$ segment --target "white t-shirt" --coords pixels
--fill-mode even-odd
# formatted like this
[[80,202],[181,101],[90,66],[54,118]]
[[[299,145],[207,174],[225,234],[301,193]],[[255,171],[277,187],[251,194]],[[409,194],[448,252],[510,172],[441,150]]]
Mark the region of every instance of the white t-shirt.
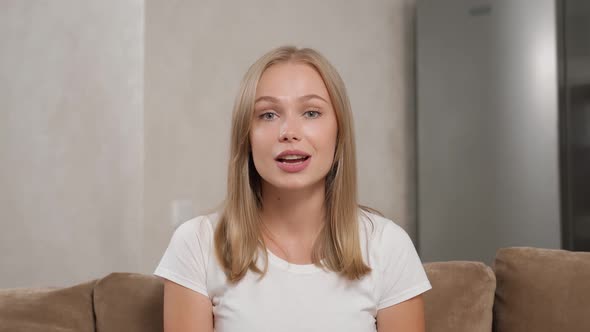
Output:
[[[373,269],[370,274],[357,281],[349,281],[333,272],[319,268],[312,264],[306,265],[291,264],[268,251],[269,263],[267,275],[259,281],[259,274],[249,271],[237,285],[230,285],[215,256],[213,244],[214,230],[218,221],[218,215],[201,216],[181,224],[176,230],[154,274],[174,282],[209,297],[213,305],[215,332],[275,332],[306,331],[376,332],[376,315],[378,310],[404,301],[429,290],[431,286],[411,240],[404,230],[388,219],[370,213],[360,213],[359,226],[363,259]],[[261,254],[258,264],[261,268],[265,260]],[[373,230],[368,217],[372,220]]]

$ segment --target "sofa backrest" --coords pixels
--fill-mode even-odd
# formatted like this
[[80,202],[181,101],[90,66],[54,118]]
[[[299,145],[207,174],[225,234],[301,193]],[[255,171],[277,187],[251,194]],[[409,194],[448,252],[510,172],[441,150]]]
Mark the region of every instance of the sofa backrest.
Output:
[[574,252],[562,250],[531,248],[506,248],[498,250],[494,264],[494,268],[497,280],[497,287],[494,308],[494,332],[523,332],[527,331],[544,332],[562,331],[573,332],[590,332],[590,252]]
[[94,307],[96,318],[96,332],[152,332],[161,332],[163,328],[163,283],[161,279],[155,276],[132,273],[112,273],[97,282],[94,291]]
[[51,288],[37,289],[29,288],[7,289],[0,290],[0,332],[94,332],[94,319],[92,303],[92,294],[96,279],[78,285],[66,288]]
[[[590,253],[581,253],[558,250],[530,248],[506,248],[498,251],[493,272],[490,267],[478,262],[446,262],[428,263],[424,266],[433,288],[424,295],[427,332],[522,332],[526,331],[545,332],[553,331],[584,332],[590,331]],[[67,288],[41,289],[0,289],[0,332],[40,331],[57,332],[114,332],[118,331],[133,332],[160,332],[163,328],[163,282],[159,277],[133,273],[112,273],[105,277]]]
[[482,263],[454,261],[455,262],[440,262],[423,264],[433,288],[424,294],[426,327],[427,332],[490,332],[492,328],[492,311],[496,281],[491,268]]

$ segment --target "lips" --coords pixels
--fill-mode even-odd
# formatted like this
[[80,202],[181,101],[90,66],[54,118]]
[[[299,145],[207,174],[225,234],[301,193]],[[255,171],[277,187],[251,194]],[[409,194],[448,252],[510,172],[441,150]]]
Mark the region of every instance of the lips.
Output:
[[311,157],[310,155],[302,151],[296,150],[287,150],[280,153],[275,159],[279,168],[287,172],[292,173],[301,171],[306,168],[309,164]]
[[279,158],[276,159],[277,161],[287,163],[296,163],[304,161],[308,159],[309,157],[310,156],[292,155],[289,155]]
[[282,152],[274,159],[281,162],[291,163],[295,163],[304,161],[310,158],[310,155],[304,152],[297,150],[287,150]]

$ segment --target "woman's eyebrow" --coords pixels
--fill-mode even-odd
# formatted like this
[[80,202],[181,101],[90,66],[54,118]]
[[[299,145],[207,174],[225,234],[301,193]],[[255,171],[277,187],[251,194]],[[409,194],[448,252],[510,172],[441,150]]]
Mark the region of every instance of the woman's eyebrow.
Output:
[[254,101],[255,104],[261,101],[266,101],[274,103],[279,103],[279,100],[277,98],[269,96],[262,96],[258,98]]
[[[328,103],[328,101],[320,96],[316,94],[307,94],[309,95],[305,95],[298,98],[301,101],[307,101],[313,99],[319,99],[325,102],[326,103]],[[260,96],[255,100],[255,104],[262,101],[265,101],[273,103],[279,103],[279,99],[271,96]]]
[[320,96],[315,94],[310,94],[306,95],[299,97],[299,100],[303,101],[307,101],[313,99],[319,99],[325,102],[326,103],[328,103],[328,101]]

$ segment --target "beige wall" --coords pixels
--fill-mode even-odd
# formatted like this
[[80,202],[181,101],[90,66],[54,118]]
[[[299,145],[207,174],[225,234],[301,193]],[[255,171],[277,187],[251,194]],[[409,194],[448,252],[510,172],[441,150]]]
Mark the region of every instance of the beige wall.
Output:
[[223,200],[228,152],[230,112],[240,78],[251,62],[272,47],[284,44],[315,47],[327,56],[340,71],[348,87],[356,121],[361,201],[378,209],[414,234],[413,195],[413,169],[412,58],[413,0],[280,2],[265,0],[225,3],[218,1],[81,1],[66,0],[38,2],[13,0],[0,2],[0,38],[3,42],[0,57],[0,189],[0,288],[39,285],[67,285],[116,271],[153,272],[172,234],[171,201],[191,199],[196,213],[203,213]]
[[271,48],[284,44],[315,47],[326,55],[339,70],[348,87],[356,123],[359,165],[360,197],[363,203],[376,208],[414,234],[413,195],[413,115],[410,102],[413,94],[412,67],[413,0],[372,1],[308,0],[294,2],[267,0],[225,2],[219,1],[148,1],[146,5],[145,104],[145,230],[143,272],[153,271],[168,243],[173,227],[170,219],[171,201],[179,199],[191,199],[196,213],[202,213],[217,205],[224,198],[231,109],[241,76],[255,59]]
[[23,1],[14,0],[0,2],[0,130],[0,287],[61,286],[101,276],[111,271],[139,270],[142,213],[143,151],[143,1],[136,0],[116,1]]

